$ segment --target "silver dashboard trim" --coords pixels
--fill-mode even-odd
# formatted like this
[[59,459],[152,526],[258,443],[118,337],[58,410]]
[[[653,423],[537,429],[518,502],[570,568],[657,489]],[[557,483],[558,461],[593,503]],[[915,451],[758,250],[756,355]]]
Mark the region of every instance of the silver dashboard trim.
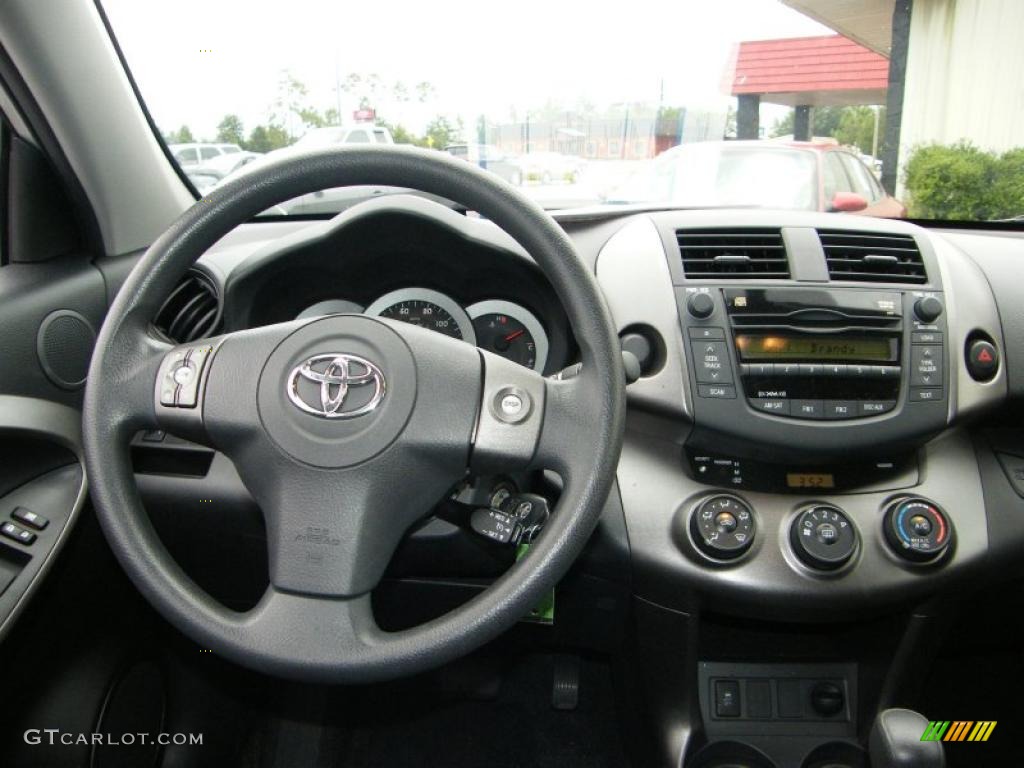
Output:
[[[949,358],[950,380],[948,423],[952,424],[956,419],[999,405],[1007,397],[1006,353],[996,301],[987,279],[981,269],[967,254],[939,235],[929,234],[940,272],[947,317],[947,349]],[[982,331],[995,341],[1000,351],[1001,362],[995,377],[988,382],[980,382],[973,379],[968,372],[965,359],[966,341],[974,331]]]
[[641,217],[624,226],[609,239],[599,253],[596,264],[596,275],[610,309],[618,331],[637,324],[649,325],[660,333],[666,346],[666,359],[662,368],[651,376],[641,378],[627,387],[629,403],[692,418],[687,369],[680,320],[666,254],[661,236],[653,221],[648,217]]

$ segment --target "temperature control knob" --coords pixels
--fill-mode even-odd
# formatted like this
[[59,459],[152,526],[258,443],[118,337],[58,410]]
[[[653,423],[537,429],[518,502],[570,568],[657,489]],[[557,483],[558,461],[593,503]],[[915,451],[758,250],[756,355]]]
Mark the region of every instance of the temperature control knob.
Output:
[[951,523],[943,511],[934,503],[922,498],[906,498],[898,501],[889,506],[886,512],[884,523],[884,531],[887,542],[898,555],[912,561],[920,562],[938,559],[948,549],[953,532]]
[[732,559],[738,557],[748,550],[753,541],[755,533],[755,524],[750,507],[737,497],[729,495],[721,495],[707,499],[700,504],[691,516],[690,525],[691,533],[698,548],[711,557],[722,559]]
[[839,507],[821,504],[808,508],[797,517],[790,529],[790,539],[795,553],[809,567],[822,570],[835,570],[850,560],[856,550],[858,543],[858,535],[852,522]]

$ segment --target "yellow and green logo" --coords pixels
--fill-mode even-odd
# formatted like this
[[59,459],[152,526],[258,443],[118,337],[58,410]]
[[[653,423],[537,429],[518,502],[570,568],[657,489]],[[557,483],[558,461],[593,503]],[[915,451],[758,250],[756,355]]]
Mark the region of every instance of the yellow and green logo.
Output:
[[998,721],[930,721],[921,738],[921,741],[967,742],[983,742],[988,740]]

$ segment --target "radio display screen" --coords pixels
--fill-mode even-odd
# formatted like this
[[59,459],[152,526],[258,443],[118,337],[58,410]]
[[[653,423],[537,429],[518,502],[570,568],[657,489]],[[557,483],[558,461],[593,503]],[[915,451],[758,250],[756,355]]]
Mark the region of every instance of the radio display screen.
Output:
[[837,361],[869,361],[888,362],[895,361],[895,344],[893,339],[846,337],[818,338],[806,336],[762,335],[737,334],[735,343],[743,360],[779,361],[792,360]]

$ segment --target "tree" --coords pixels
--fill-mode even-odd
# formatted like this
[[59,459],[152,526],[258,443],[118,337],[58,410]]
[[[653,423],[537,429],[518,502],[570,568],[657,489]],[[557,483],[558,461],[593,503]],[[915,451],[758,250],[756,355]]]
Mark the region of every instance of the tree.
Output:
[[423,139],[419,142],[420,146],[441,149],[449,145],[460,141],[464,125],[460,117],[454,124],[443,115],[439,115],[427,125]]
[[[855,146],[864,154],[872,154],[875,125],[875,109],[866,106],[846,107],[833,136],[842,144],[848,146]],[[879,116],[878,131],[879,143],[884,133],[885,115],[886,110],[882,109]]]
[[191,131],[187,125],[183,125],[176,131],[172,131],[165,136],[167,144],[173,144],[192,143],[196,141]]
[[217,142],[236,144],[244,149],[245,148],[244,127],[240,118],[234,114],[227,114],[220,122],[217,127]]
[[290,145],[294,140],[283,127],[272,123],[268,125],[258,125],[252,130],[245,146],[251,151],[264,153]]

